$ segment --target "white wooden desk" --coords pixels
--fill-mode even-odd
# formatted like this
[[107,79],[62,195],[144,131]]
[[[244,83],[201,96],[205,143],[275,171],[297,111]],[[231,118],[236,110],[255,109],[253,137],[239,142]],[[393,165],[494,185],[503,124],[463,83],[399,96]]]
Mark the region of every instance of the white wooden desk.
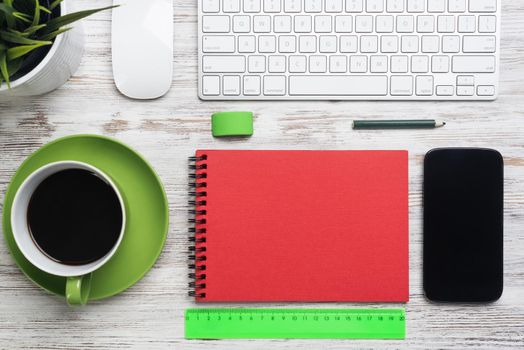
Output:
[[[151,162],[163,180],[169,201],[171,225],[164,251],[154,268],[137,284],[119,296],[74,309],[67,307],[64,300],[48,294],[28,280],[18,269],[7,250],[3,237],[0,241],[0,348],[54,348],[223,349],[419,349],[467,348],[476,349],[524,349],[524,0],[503,0],[501,70],[501,96],[497,101],[484,103],[360,102],[202,102],[197,97],[196,0],[175,0],[175,74],[172,88],[166,97],[148,102],[131,101],[118,93],[112,81],[110,38],[110,12],[98,14],[85,21],[87,46],[81,67],[67,84],[53,93],[36,98],[0,99],[0,190],[2,202],[10,178],[23,159],[43,144],[58,137],[78,133],[95,133],[115,137],[135,148]],[[410,300],[407,306],[407,337],[405,341],[302,340],[234,341],[184,341],[184,310],[195,305],[187,295],[187,158],[198,147],[237,149],[407,149],[410,153]],[[422,162],[425,152],[432,148],[446,146],[477,146],[497,148],[505,157],[505,255],[504,294],[498,302],[488,305],[435,305],[425,300],[422,290]],[[221,140],[212,138],[210,130],[210,113],[225,110],[250,110],[256,113],[254,136],[247,140]],[[449,124],[441,129],[376,132],[351,130],[351,121],[356,118],[421,118],[442,118]],[[84,0],[78,2],[84,8],[110,5],[110,0]],[[320,304],[307,307],[363,307],[358,304]],[[305,305],[278,304],[273,306],[301,307]]]

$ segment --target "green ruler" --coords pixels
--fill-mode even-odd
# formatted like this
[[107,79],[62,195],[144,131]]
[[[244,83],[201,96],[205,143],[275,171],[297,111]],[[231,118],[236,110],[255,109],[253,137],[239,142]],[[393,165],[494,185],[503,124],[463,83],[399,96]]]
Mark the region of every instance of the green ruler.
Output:
[[238,339],[242,338],[257,339],[285,339],[291,338],[302,339],[405,339],[405,311],[401,309],[280,309],[252,308],[225,309],[219,308],[209,309],[199,308],[186,310],[186,321],[185,335],[186,339]]

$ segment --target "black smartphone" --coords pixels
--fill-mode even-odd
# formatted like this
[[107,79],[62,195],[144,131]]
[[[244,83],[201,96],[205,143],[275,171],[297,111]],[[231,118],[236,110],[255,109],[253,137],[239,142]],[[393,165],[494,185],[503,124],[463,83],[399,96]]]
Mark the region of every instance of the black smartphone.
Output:
[[448,302],[488,302],[497,300],[501,296],[503,288],[503,158],[497,150],[476,148],[441,148],[429,151],[424,158],[424,235],[423,258],[423,282],[425,295],[430,300]]

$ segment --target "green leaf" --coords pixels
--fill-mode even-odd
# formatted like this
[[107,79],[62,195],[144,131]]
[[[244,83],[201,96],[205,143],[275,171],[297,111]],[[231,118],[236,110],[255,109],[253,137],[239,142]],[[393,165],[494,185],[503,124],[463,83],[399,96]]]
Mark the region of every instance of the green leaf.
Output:
[[9,89],[10,87],[10,82],[9,78],[10,76],[7,65],[6,51],[4,50],[2,51],[0,51],[0,72],[3,80],[5,81]]
[[13,28],[15,25],[15,19],[13,15],[14,10],[12,7],[7,4],[6,5],[7,1],[4,1],[4,3],[0,3],[0,13],[3,13],[3,15],[7,23],[9,28]]
[[19,12],[13,12],[12,16],[19,20],[26,23],[31,23],[31,17],[23,13]]
[[34,12],[33,19],[31,26],[35,26],[39,24],[40,18],[40,7],[39,2],[38,0],[34,0],[35,4],[35,8]]
[[16,44],[32,45],[35,44],[52,44],[52,41],[38,40],[31,39],[11,32],[1,31],[0,32],[0,38],[1,38],[8,42]]
[[29,27],[27,29],[26,28],[22,34],[27,35],[32,34],[41,29],[47,26],[45,25],[47,24],[42,24],[38,25]]
[[7,63],[8,71],[11,77],[18,72],[18,71],[21,67],[22,66],[23,58],[16,58],[18,59],[10,60]]
[[26,37],[28,37],[30,34],[29,33],[21,32],[17,30],[13,29],[8,29],[9,32],[15,34],[19,36]]
[[40,6],[40,10],[48,14],[50,14],[53,12],[51,11],[45,7],[44,6]]
[[54,10],[63,0],[57,0],[53,1],[50,5],[50,10]]
[[67,14],[63,16],[51,19],[47,24],[47,28],[45,29],[46,33],[52,32],[64,26],[101,11],[117,7],[118,6],[109,6],[107,7],[81,11],[73,13]]
[[67,28],[61,28],[55,31],[41,36],[40,39],[43,40],[51,40],[55,38],[57,36],[73,28],[69,27],[65,27]]
[[32,45],[23,45],[15,47],[9,48],[7,51],[7,59],[9,60],[13,60],[19,57],[26,55],[35,49],[49,44],[36,44]]

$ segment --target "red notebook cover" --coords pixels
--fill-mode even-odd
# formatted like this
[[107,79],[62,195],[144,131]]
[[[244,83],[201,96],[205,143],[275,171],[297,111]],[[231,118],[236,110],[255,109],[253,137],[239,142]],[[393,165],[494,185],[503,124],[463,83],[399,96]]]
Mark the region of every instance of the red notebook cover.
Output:
[[194,233],[193,278],[191,295],[201,302],[230,301],[289,301],[326,302],[345,301],[368,302],[407,302],[409,293],[408,282],[408,157],[406,151],[236,151],[203,150],[195,152],[195,179],[196,209]]

